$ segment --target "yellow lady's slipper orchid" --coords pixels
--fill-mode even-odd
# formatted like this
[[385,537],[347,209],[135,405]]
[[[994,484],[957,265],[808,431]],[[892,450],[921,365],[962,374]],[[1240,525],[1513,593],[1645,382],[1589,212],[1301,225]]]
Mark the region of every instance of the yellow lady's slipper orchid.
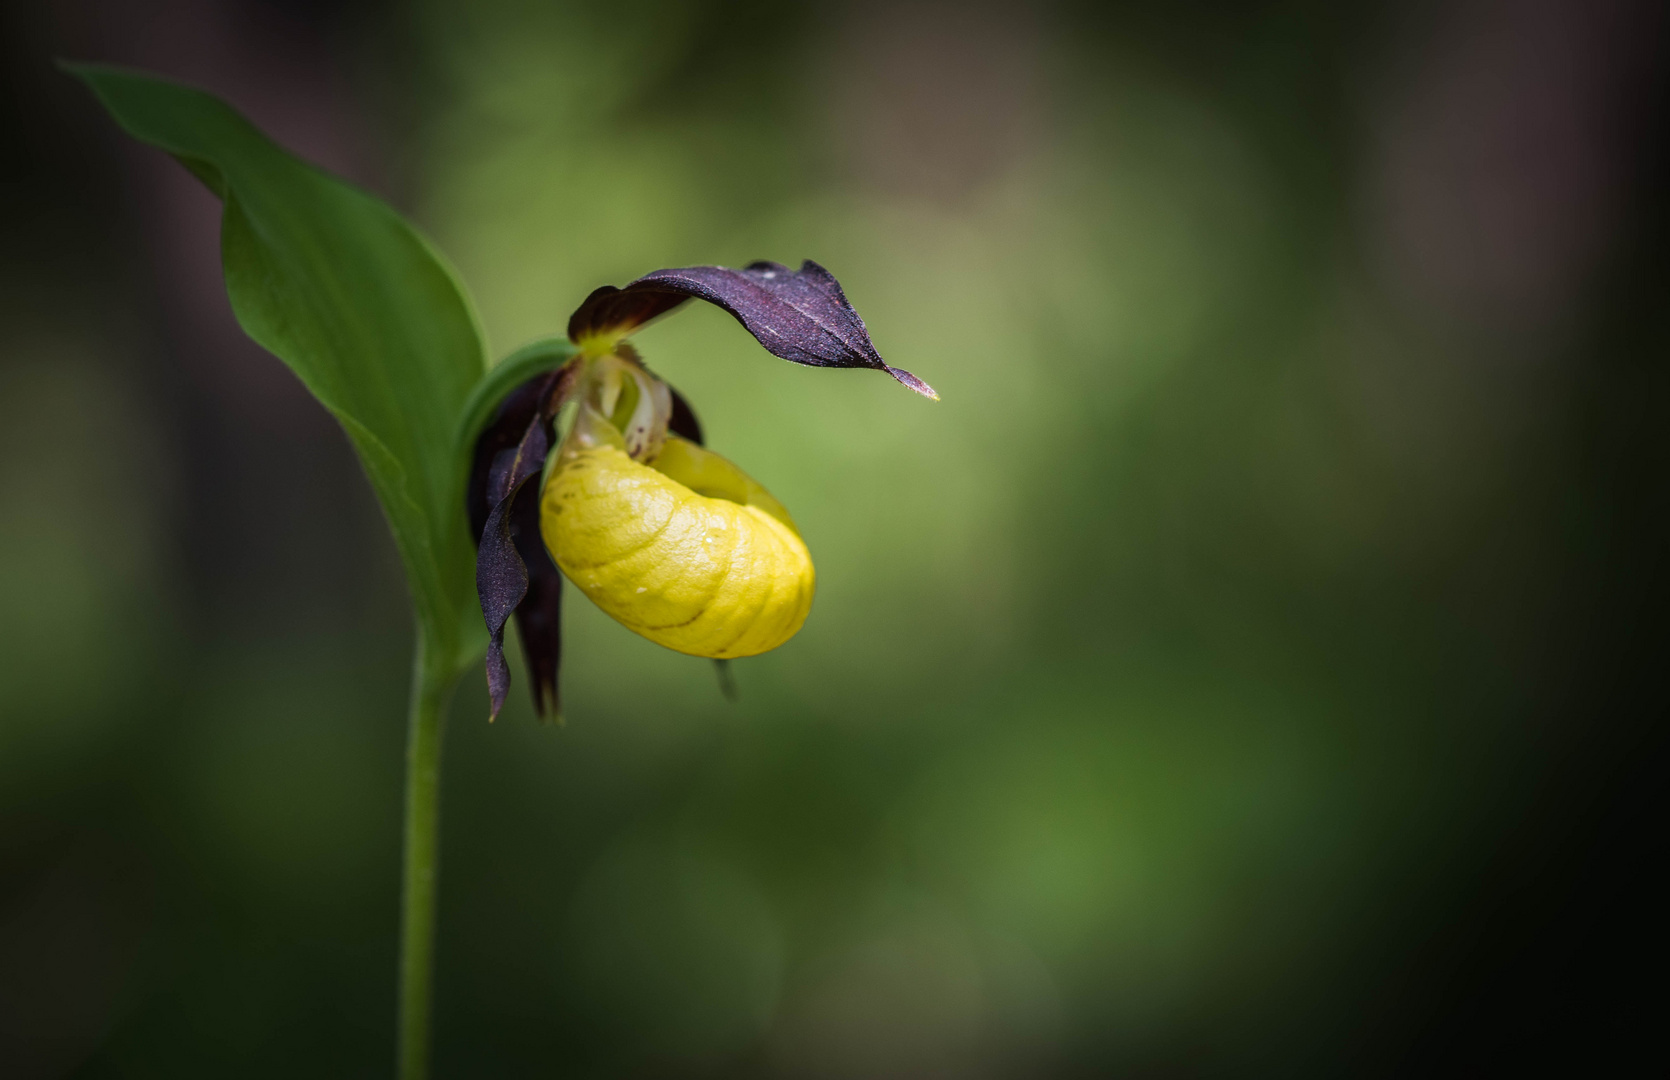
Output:
[[[810,614],[816,578],[807,546],[783,504],[729,460],[703,448],[700,428],[686,402],[645,367],[624,339],[636,329],[693,297],[712,302],[734,315],[770,352],[794,362],[819,367],[868,367],[883,370],[923,396],[938,397],[924,382],[883,362],[833,276],[809,261],[798,272],[774,263],[755,263],[741,271],[709,266],[659,271],[624,287],[596,289],[570,320],[569,337],[578,349],[559,370],[530,380],[506,397],[492,421],[477,437],[470,498],[473,525],[480,537],[476,580],[489,630],[488,679],[494,716],[502,705],[510,676],[502,654],[503,625],[515,614],[541,706],[554,697],[560,638],[560,580],[564,576],[610,616],[642,636],[675,651],[722,661],[768,652],[792,638]],[[551,429],[561,408],[575,406],[566,434],[553,454]]]

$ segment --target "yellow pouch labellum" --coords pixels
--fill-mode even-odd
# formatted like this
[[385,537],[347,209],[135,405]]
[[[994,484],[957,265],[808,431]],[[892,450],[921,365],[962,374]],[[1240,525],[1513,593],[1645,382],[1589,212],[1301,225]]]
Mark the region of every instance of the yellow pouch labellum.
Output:
[[541,503],[541,527],[545,542],[561,572],[608,615],[654,642],[683,653],[716,658],[744,657],[766,652],[791,638],[806,620],[816,582],[809,552],[784,509],[765,489],[724,458],[673,435],[649,464],[639,463],[614,444],[569,450],[546,481]]

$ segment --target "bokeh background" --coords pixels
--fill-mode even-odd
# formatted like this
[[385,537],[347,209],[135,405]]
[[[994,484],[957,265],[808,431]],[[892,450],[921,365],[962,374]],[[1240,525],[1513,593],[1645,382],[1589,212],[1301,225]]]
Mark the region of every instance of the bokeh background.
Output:
[[125,142],[53,55],[133,63],[217,89],[282,141],[410,212],[458,264],[498,354],[560,328],[588,289],[664,266],[816,258],[840,276],[883,354],[941,390],[936,406],[871,373],[801,370],[768,357],[721,311],[691,309],[641,335],[644,355],[697,405],[712,442],[791,506],[819,563],[821,593],[805,631],[776,653],[736,665],[741,700],[727,704],[708,664],[656,649],[568,593],[565,728],[540,726],[521,693],[491,727],[479,676],[460,688],[446,744],[436,1057],[438,1076],[917,1078],[1413,1075],[1664,1058],[1654,972],[1664,671],[1667,360],[1665,12],[1652,2],[954,4],[472,0],[62,0],[5,7],[0,278],[0,1070],[6,1077],[381,1076],[391,1071],[407,610],[396,556],[345,439],[278,362],[240,338],[218,280],[216,202],[164,155]]

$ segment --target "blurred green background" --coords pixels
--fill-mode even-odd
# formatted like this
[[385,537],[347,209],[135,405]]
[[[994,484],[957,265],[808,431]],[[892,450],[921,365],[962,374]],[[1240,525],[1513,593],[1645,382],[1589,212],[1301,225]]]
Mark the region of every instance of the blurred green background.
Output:
[[736,665],[740,702],[724,702],[709,664],[657,649],[568,592],[564,729],[534,721],[521,674],[506,716],[490,727],[479,675],[460,689],[446,743],[436,1070],[446,1076],[925,1078],[1399,1075],[1628,1059],[1662,1023],[1634,981],[1647,975],[1663,655],[1667,296],[1663,12],[1650,3],[1297,4],[569,3],[415,0],[66,0],[6,7],[0,347],[0,1073],[7,1077],[370,1076],[391,1070],[407,615],[397,559],[344,438],[277,362],[240,338],[218,281],[216,202],[164,156],[124,142],[52,55],[132,63],[213,87],[297,151],[366,185],[414,216],[461,268],[499,355],[562,327],[587,290],[665,266],[815,258],[839,276],[883,354],[941,391],[935,405],[872,373],[802,370],[769,357],[719,310],[689,309],[637,339],[646,359],[695,403],[710,440],[792,508],[819,565],[819,599],[802,634],[775,653]]

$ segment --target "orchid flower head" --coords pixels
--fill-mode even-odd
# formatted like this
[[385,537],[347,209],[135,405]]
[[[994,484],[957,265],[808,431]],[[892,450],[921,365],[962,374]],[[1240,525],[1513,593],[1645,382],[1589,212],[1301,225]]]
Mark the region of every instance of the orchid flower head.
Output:
[[[827,270],[808,259],[797,272],[773,262],[754,262],[741,270],[711,266],[658,270],[621,287],[602,286],[591,293],[569,319],[567,361],[512,388],[476,436],[468,497],[472,533],[478,538],[477,587],[490,638],[486,662],[492,717],[504,705],[511,677],[502,646],[505,624],[516,618],[540,714],[558,713],[562,582],[565,577],[606,613],[633,631],[670,649],[723,662],[769,651],[795,635],[810,613],[816,580],[809,550],[784,505],[734,464],[705,448],[702,428],[687,400],[651,372],[626,338],[694,298],[724,308],[773,355],[806,366],[878,369],[930,400],[939,397],[925,382],[883,360],[837,281]],[[569,417],[559,439],[558,414]]]

